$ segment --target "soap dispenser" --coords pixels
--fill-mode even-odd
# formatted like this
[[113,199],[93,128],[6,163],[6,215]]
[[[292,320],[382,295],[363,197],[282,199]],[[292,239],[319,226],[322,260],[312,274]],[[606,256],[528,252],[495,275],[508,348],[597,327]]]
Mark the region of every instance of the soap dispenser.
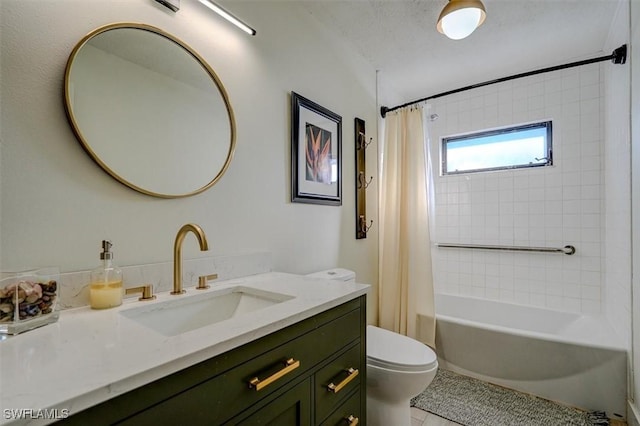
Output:
[[123,285],[122,272],[113,262],[113,252],[111,251],[112,243],[106,240],[102,240],[102,252],[100,256],[102,264],[91,272],[90,277],[89,297],[91,309],[104,309],[118,306],[122,304],[123,294]]

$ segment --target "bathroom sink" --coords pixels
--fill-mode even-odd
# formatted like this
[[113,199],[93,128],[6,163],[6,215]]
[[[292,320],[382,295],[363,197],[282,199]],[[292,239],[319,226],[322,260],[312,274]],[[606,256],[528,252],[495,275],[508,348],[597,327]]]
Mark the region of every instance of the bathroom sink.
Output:
[[191,296],[175,296],[175,300],[169,300],[126,310],[122,310],[120,314],[138,323],[166,336],[173,336],[237,317],[269,307],[294,298],[289,295],[266,291],[255,288],[243,286],[238,286]]

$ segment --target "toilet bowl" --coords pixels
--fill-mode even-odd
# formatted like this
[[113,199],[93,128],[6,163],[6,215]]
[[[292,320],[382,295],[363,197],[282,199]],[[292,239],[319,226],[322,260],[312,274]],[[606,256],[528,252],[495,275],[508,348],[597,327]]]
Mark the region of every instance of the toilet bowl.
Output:
[[384,329],[369,325],[367,329],[367,412],[368,424],[373,426],[394,425],[410,425],[411,421],[410,410],[410,400],[427,388],[435,376],[438,366],[436,354],[427,346],[411,338]]
[[[371,426],[407,426],[411,425],[410,404],[411,398],[421,393],[431,382],[435,376],[438,366],[437,357],[434,351],[424,344],[413,339],[369,324],[366,329],[367,363],[367,424]],[[311,277],[351,282],[355,282],[355,272],[343,269],[335,269],[307,275]]]

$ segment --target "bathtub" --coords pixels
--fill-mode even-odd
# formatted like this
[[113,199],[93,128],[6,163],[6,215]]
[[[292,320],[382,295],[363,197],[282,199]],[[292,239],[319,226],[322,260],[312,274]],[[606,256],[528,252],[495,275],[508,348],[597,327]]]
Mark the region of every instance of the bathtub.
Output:
[[437,324],[436,329],[436,350],[440,367],[465,375],[586,410],[605,411],[610,418],[625,419],[627,364],[627,355],[622,343],[603,316],[590,316],[454,295],[437,294],[435,300]]

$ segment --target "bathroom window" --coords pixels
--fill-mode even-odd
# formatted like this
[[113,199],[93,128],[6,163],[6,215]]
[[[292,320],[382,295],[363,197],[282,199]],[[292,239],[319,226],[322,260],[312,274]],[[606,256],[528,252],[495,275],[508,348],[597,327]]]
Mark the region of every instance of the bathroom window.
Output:
[[509,169],[546,166],[552,165],[552,124],[551,121],[523,125],[442,138],[442,175]]

